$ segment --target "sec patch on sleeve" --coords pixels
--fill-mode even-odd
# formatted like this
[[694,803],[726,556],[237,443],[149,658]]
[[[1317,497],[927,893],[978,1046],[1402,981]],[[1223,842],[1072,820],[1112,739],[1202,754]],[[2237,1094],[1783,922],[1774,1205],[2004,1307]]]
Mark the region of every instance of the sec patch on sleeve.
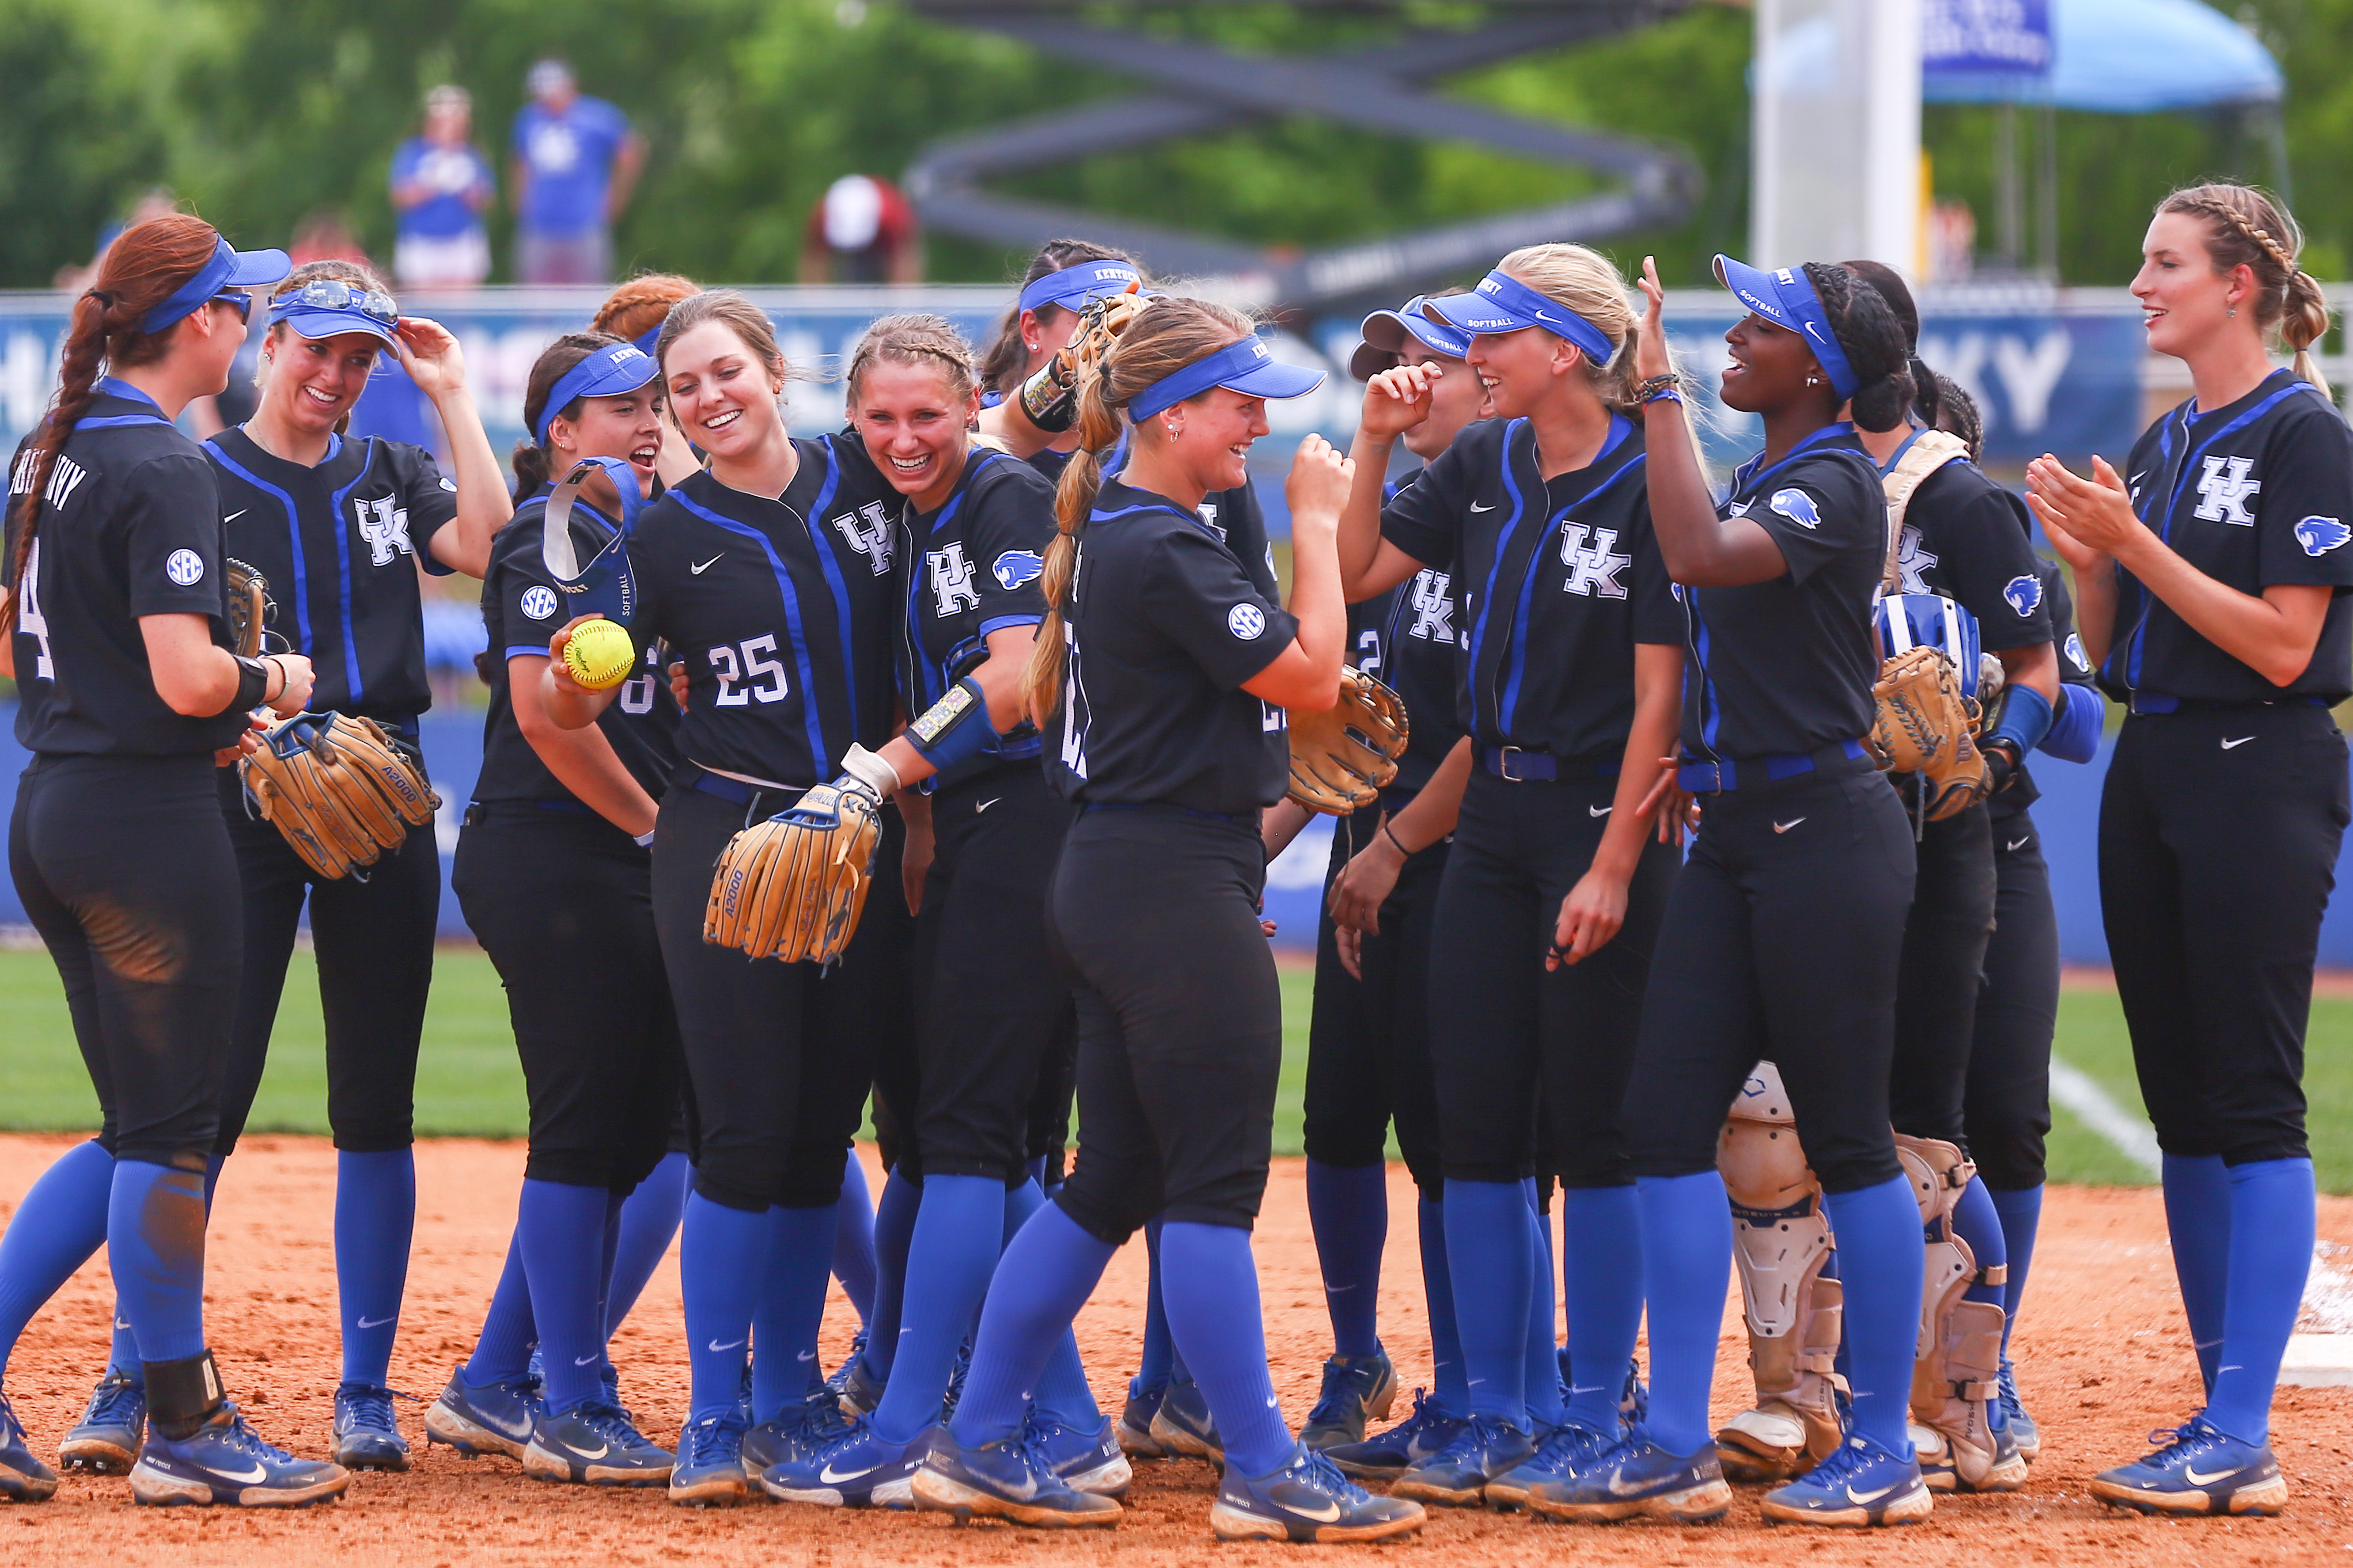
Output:
[[1253,640],[1261,636],[1266,626],[1265,615],[1259,605],[1249,603],[1239,603],[1230,608],[1227,616],[1227,627],[1236,638],[1245,641]]
[[2031,574],[2022,574],[2010,580],[2002,589],[2002,598],[2021,618],[2030,616],[2042,601],[2042,588],[2039,579]]
[[1769,510],[1810,531],[1820,525],[1821,518],[1813,498],[1800,489],[1788,488],[1775,491],[1768,500]]
[[534,584],[525,590],[519,599],[519,605],[524,616],[533,620],[547,620],[555,614],[558,605],[554,591],[543,585]]
[[2293,529],[2294,536],[2307,554],[2316,558],[2347,543],[2353,536],[2353,528],[2349,528],[2337,518],[2315,515],[2303,518]]
[[171,582],[182,587],[193,586],[203,579],[206,568],[202,557],[193,550],[183,548],[173,551],[164,563],[164,574]]

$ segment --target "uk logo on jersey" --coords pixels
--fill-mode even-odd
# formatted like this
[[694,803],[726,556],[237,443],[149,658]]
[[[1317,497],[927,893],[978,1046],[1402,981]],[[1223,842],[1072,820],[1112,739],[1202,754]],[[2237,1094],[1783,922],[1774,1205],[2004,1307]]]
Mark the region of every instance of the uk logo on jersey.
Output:
[[1197,506],[1197,511],[1204,524],[1211,530],[1221,542],[1228,539],[1228,530],[1219,522],[1219,502],[1204,501]]
[[1939,556],[1925,550],[1922,535],[1916,527],[1907,524],[1901,531],[1898,556],[1898,568],[1902,581],[1899,592],[1906,594],[1930,594],[1936,592],[1926,582],[1926,572],[1938,563]]
[[558,607],[557,596],[554,590],[543,584],[534,584],[524,591],[518,602],[522,613],[530,619],[543,621],[553,617]]
[[2042,588],[2039,578],[2030,574],[2021,574],[2007,583],[2002,591],[2002,598],[2021,618],[2029,616],[2042,603]]
[[1768,503],[1770,510],[1810,530],[1819,528],[1821,519],[1813,498],[1801,489],[1789,488],[1776,491],[1770,498]]
[[1409,601],[1416,617],[1407,635],[1411,637],[1445,644],[1457,642],[1457,635],[1451,620],[1453,612],[1450,574],[1426,568],[1417,573],[1410,588]]
[[1629,594],[1617,574],[1631,565],[1631,556],[1614,552],[1618,531],[1611,529],[1588,529],[1587,525],[1564,521],[1559,552],[1561,562],[1571,570],[1563,590],[1577,595],[1624,599]]
[[979,592],[973,584],[974,566],[965,560],[962,542],[956,542],[941,551],[925,553],[929,582],[934,596],[935,615],[941,617],[954,616],[960,608],[978,608]]
[[2294,536],[2307,554],[2316,558],[2342,546],[2353,536],[2353,531],[2337,518],[2315,515],[2303,518],[2294,528]]
[[856,552],[867,558],[873,574],[879,576],[888,574],[892,561],[892,525],[882,503],[875,500],[866,504],[854,513],[845,513],[830,521],[831,524]]
[[1011,592],[1038,578],[1042,573],[1043,562],[1039,552],[1027,551],[1008,551],[998,556],[992,568],[992,574],[1005,591]]
[[2200,500],[2193,515],[2201,520],[2252,527],[2256,520],[2247,510],[2247,502],[2259,493],[2262,483],[2246,478],[2253,459],[2235,456],[2221,457],[2209,456],[2202,460],[2203,474],[2197,487]]
[[401,555],[413,555],[406,510],[397,507],[395,497],[358,500],[353,502],[359,531],[370,547],[371,563],[381,568],[391,563]]

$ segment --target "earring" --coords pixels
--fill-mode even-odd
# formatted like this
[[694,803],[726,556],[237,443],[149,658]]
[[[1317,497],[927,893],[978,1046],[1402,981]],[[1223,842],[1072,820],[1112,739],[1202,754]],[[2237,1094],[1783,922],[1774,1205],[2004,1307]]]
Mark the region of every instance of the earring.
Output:
[[1168,437],[1174,439],[1181,437],[1181,422],[1172,418],[1164,418],[1164,428]]
[[1819,376],[1810,374],[1807,379],[1806,385],[1811,387],[1819,385],[1820,381]]
[[2228,308],[2227,314],[2228,319],[2235,320],[2236,314],[2236,308],[2234,303]]

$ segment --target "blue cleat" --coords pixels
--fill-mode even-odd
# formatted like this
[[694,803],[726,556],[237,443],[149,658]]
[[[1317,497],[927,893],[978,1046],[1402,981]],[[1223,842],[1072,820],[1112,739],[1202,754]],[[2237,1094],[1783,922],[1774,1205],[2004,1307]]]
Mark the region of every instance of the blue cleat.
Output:
[[[870,1415],[880,1405],[885,1391],[887,1380],[876,1377],[870,1368],[862,1348],[836,1375],[842,1381],[836,1398],[842,1414],[853,1418]],[[831,1388],[833,1380],[828,1379],[827,1387]]]
[[1482,1503],[1487,1483],[1493,1479],[1526,1462],[1536,1450],[1532,1436],[1497,1415],[1471,1416],[1440,1451],[1399,1477],[1393,1489],[1395,1495],[1454,1507],[1472,1507]]
[[1353,1360],[1334,1356],[1324,1362],[1319,1395],[1299,1436],[1307,1447],[1320,1452],[1345,1444],[1361,1442],[1371,1421],[1388,1419],[1398,1384],[1393,1363],[1384,1351]]
[[404,1471],[409,1468],[411,1449],[397,1427],[391,1389],[346,1382],[338,1386],[333,1402],[332,1457],[335,1463],[352,1470]]
[[1575,1421],[1566,1421],[1544,1434],[1534,1454],[1526,1460],[1487,1481],[1483,1498],[1489,1508],[1510,1511],[1525,1506],[1527,1490],[1540,1482],[1562,1479],[1577,1468],[1595,1461],[1621,1441],[1616,1435],[1606,1435]]
[[79,1421],[68,1432],[59,1447],[59,1463],[62,1469],[112,1476],[127,1474],[136,1459],[145,1430],[146,1407],[144,1384],[124,1369],[110,1367],[104,1378],[94,1387]]
[[485,1453],[498,1453],[518,1460],[523,1459],[533,1434],[540,1406],[538,1385],[528,1378],[473,1387],[465,1381],[461,1370],[454,1373],[442,1394],[427,1410],[424,1420],[428,1446],[437,1443],[450,1446],[468,1459]]
[[1143,1387],[1137,1380],[1130,1380],[1129,1392],[1117,1424],[1118,1441],[1123,1451],[1134,1458],[1158,1458],[1169,1457],[1169,1451],[1152,1435],[1151,1426],[1167,1389],[1165,1382]]
[[36,1502],[48,1500],[56,1491],[59,1477],[31,1452],[25,1430],[5,1396],[0,1396],[0,1500],[14,1502]]
[[2000,1363],[1999,1404],[2004,1416],[2005,1425],[2016,1445],[2020,1457],[2031,1463],[2040,1454],[2039,1429],[2022,1405],[2017,1387],[2013,1365],[2006,1355]]
[[1341,1474],[1325,1457],[1302,1447],[1295,1447],[1288,1462],[1270,1475],[1255,1479],[1240,1476],[1232,1466],[1226,1469],[1211,1515],[1212,1531],[1222,1541],[1265,1539],[1303,1543],[1373,1542],[1418,1531],[1427,1520],[1426,1510],[1418,1503],[1398,1498],[1375,1496]]
[[961,1342],[944,1394],[938,1424],[944,1426],[953,1419],[968,1379],[973,1353],[973,1340],[969,1336]]
[[1168,1455],[1198,1458],[1220,1466],[1224,1464],[1224,1447],[1205,1397],[1195,1382],[1171,1379],[1151,1420],[1150,1435]]
[[224,1402],[191,1436],[174,1440],[151,1428],[129,1480],[134,1501],[146,1506],[184,1506],[300,1507],[340,1498],[349,1487],[350,1472],[339,1464],[299,1459],[268,1443],[245,1424],[235,1405]]
[[699,1507],[733,1506],[746,1500],[750,1488],[743,1468],[742,1445],[746,1429],[738,1408],[732,1404],[716,1414],[689,1420],[682,1429],[668,1486],[669,1500],[675,1505]]
[[835,1395],[822,1387],[811,1390],[800,1405],[787,1406],[778,1418],[746,1429],[739,1447],[746,1480],[756,1483],[765,1472],[775,1466],[791,1463],[822,1447],[850,1429],[850,1419],[844,1415]]
[[838,1508],[874,1507],[903,1510],[913,1508],[912,1479],[930,1451],[934,1430],[928,1429],[909,1443],[898,1444],[882,1439],[863,1418],[850,1423],[831,1440],[763,1471],[758,1479],[765,1494],[779,1500]]
[[1467,1423],[1464,1418],[1454,1415],[1435,1399],[1415,1389],[1413,1414],[1397,1426],[1357,1443],[1337,1446],[1324,1453],[1344,1474],[1361,1479],[1395,1480],[1443,1450]]
[[1107,1416],[1091,1430],[1069,1426],[1050,1416],[1041,1416],[1033,1406],[1025,1420],[1025,1433],[1058,1479],[1077,1490],[1116,1499],[1125,1495],[1134,1472]]
[[1712,1442],[1689,1456],[1672,1456],[1640,1432],[1565,1474],[1527,1487],[1523,1504],[1533,1513],[1556,1521],[1602,1523],[1648,1517],[1680,1524],[1700,1524],[1720,1520],[1728,1510],[1733,1498]]
[[2277,1515],[2284,1506],[2289,1489],[2270,1445],[2250,1445],[2220,1431],[2200,1415],[2176,1429],[2150,1434],[2157,1451],[2137,1461],[2098,1473],[2089,1486],[2093,1496],[2113,1506],[2147,1514],[2212,1514]]
[[1859,1433],[1851,1432],[1837,1449],[1804,1475],[1767,1493],[1760,1505],[1765,1522],[1858,1528],[1910,1524],[1929,1517],[1934,1499],[1914,1455],[1898,1456]]
[[975,1518],[999,1518],[1039,1529],[1108,1528],[1116,1526],[1124,1510],[1112,1499],[1081,1491],[1060,1479],[1024,1434],[965,1449],[944,1427],[934,1430],[931,1448],[912,1480],[912,1494],[917,1509],[949,1513],[960,1522]]
[[853,1335],[849,1354],[841,1364],[824,1381],[823,1389],[839,1401],[848,1390],[853,1372],[862,1359],[869,1339],[868,1330],[862,1326]]
[[523,1461],[524,1473],[538,1480],[603,1486],[643,1487],[667,1485],[674,1467],[673,1454],[650,1441],[636,1429],[628,1414],[616,1405],[594,1397],[559,1415],[540,1410]]

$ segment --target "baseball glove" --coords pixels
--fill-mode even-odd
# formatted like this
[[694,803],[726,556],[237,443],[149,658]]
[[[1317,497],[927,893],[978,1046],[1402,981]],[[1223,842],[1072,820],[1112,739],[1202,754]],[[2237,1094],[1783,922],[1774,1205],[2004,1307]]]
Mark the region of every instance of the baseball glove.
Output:
[[787,963],[812,961],[827,966],[839,960],[855,932],[862,911],[881,830],[879,798],[854,781],[814,786],[794,807],[735,834],[718,858],[703,926],[705,942],[739,949],[754,958],[773,957]]
[[1100,362],[1126,326],[1150,301],[1140,291],[1140,285],[1131,284],[1126,291],[1094,300],[1082,311],[1068,342],[1054,357],[1024,383],[1020,395],[1024,411],[1038,430],[1058,434],[1067,431],[1076,420],[1076,389],[1084,369]]
[[227,558],[225,570],[227,599],[227,626],[231,638],[231,652],[245,658],[258,657],[262,651],[265,629],[275,607],[268,596],[266,579],[251,566],[234,558]]
[[240,775],[249,809],[277,827],[310,868],[323,879],[341,879],[406,843],[408,827],[430,822],[440,803],[415,762],[371,719],[332,712],[302,712],[279,722],[263,735],[259,749],[240,763]]
[[1983,798],[1990,784],[1986,763],[1972,738],[1978,717],[1975,702],[1964,696],[1952,662],[1936,647],[1916,647],[1885,659],[1873,691],[1876,706],[1871,743],[1883,770],[1917,776],[1921,819],[1935,822],[1955,815]]
[[1354,667],[1343,667],[1338,702],[1329,711],[1289,713],[1290,772],[1288,797],[1322,814],[1346,815],[1378,799],[1379,790],[1394,778],[1409,736],[1408,714],[1397,692]]

